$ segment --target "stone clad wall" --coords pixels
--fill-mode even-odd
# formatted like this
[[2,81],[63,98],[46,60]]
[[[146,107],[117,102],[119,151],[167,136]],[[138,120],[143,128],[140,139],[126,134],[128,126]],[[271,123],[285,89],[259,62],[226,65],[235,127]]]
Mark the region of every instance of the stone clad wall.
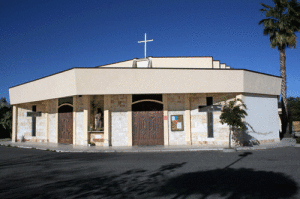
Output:
[[127,95],[112,95],[111,98],[111,140],[112,146],[128,146],[128,135],[127,131],[128,131],[127,110]]
[[103,146],[104,140],[104,133],[102,132],[91,132],[90,135],[89,142],[95,144],[97,146]]
[[75,111],[76,117],[76,145],[85,145],[84,136],[84,102],[84,97],[75,96],[76,98],[76,113]]
[[26,141],[27,141],[31,140],[32,136],[31,135],[31,129],[32,121],[30,117],[27,117],[27,112],[31,112],[32,106],[32,105],[28,103],[29,104],[24,104],[18,105],[18,115],[17,122],[18,120],[17,135],[17,141],[21,141],[23,136],[25,140]]
[[[22,141],[22,137],[24,141],[40,142],[44,142],[46,141],[45,132],[45,121],[46,123],[45,114],[45,105],[40,102],[36,103],[29,103],[18,105],[18,117],[17,122],[18,120],[17,135],[17,141]],[[36,136],[32,137],[32,117],[27,117],[27,112],[32,112],[32,106],[36,104],[36,111],[38,112],[42,112],[42,113],[40,117],[36,117]]]
[[49,142],[53,143],[57,143],[58,142],[57,131],[58,126],[57,119],[57,102],[58,104],[57,99],[51,99],[53,100],[49,100],[48,105],[49,114],[48,115],[48,124],[49,138]]
[[192,145],[195,145],[204,143],[204,141],[207,141],[207,114],[203,112],[198,112],[198,106],[205,106],[206,104],[206,100],[205,95],[197,94],[192,94],[190,99],[191,103],[191,131]]
[[[168,117],[169,123],[169,145],[186,145],[186,125],[185,108],[185,94],[171,94],[169,95],[168,96],[168,111],[169,119]],[[182,131],[172,131],[171,128],[171,119],[172,115],[183,115],[184,130]]]
[[46,121],[45,110],[46,112],[46,105],[43,103],[39,103],[41,104],[36,104],[36,110],[37,112],[41,112],[41,116],[36,118],[36,134],[35,141],[38,142],[47,142],[46,133],[45,125]]
[[[217,111],[213,112],[213,119],[214,123],[213,128],[214,133],[212,138],[208,138],[207,127],[207,112],[199,112],[198,109],[199,106],[206,106],[206,97],[213,97],[213,105],[218,105],[223,104],[222,101],[226,94],[191,94],[191,125],[192,145],[227,145],[229,137],[229,128],[226,124],[222,125],[219,118],[221,114],[221,111]],[[226,95],[228,99],[234,98],[236,96],[233,94],[229,95]]]

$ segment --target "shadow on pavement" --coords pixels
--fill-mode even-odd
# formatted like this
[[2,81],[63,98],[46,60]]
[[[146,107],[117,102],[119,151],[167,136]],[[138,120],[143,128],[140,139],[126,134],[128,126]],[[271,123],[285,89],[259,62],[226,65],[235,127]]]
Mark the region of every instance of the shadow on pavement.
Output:
[[255,171],[251,169],[220,169],[189,173],[183,174],[168,180],[157,192],[157,196],[172,196],[175,198],[185,198],[192,195],[201,195],[201,198],[205,198],[212,195],[218,195],[222,197],[230,199],[241,198],[259,198],[264,199],[268,198],[272,199],[281,198],[288,198],[297,193],[297,184],[291,179],[283,174],[279,173],[260,171]]
[[66,169],[57,170],[54,172],[49,172],[33,174],[26,174],[19,176],[13,176],[9,179],[3,179],[0,183],[0,198],[52,198],[104,198],[186,198],[188,197],[205,198],[209,196],[215,196],[232,199],[235,198],[270,198],[274,199],[279,198],[288,198],[293,196],[297,191],[297,184],[291,179],[283,174],[279,173],[260,171],[255,171],[251,169],[236,169],[228,168],[186,173],[176,175],[172,175],[176,170],[184,166],[186,162],[163,165],[158,169],[150,171],[142,169],[133,169],[119,174],[107,173],[100,173],[96,170],[87,175],[81,170],[69,171]]

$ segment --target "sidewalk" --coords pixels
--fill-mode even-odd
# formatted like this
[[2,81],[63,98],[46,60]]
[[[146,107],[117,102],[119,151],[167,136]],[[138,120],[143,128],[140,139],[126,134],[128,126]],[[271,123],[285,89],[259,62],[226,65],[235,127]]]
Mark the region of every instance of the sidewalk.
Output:
[[[0,140],[0,145],[16,147],[23,148],[32,148],[42,150],[47,150],[59,152],[74,152],[97,153],[101,153],[124,152],[172,152],[195,151],[224,151],[222,150],[228,146],[201,146],[197,145],[183,146],[146,146],[110,147],[85,146],[80,146],[61,144],[49,143],[19,142],[15,142],[4,140]],[[260,145],[256,145],[252,147],[236,147],[236,151],[256,150],[260,150],[267,149],[284,147],[293,146],[297,145],[295,139],[289,138],[283,138],[279,143],[275,143]]]

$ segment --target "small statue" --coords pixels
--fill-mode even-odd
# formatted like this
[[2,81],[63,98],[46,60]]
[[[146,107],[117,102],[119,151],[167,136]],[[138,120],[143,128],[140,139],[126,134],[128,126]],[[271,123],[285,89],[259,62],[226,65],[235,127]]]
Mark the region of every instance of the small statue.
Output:
[[101,130],[103,126],[103,114],[101,108],[98,108],[97,110],[97,114],[95,116],[95,130],[98,131],[96,130]]

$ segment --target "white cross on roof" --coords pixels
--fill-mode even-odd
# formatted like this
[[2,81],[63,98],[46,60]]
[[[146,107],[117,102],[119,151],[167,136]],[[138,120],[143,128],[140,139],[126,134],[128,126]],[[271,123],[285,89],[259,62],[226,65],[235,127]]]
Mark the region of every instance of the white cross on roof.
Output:
[[145,51],[144,49],[144,55],[146,59],[146,43],[152,41],[153,41],[153,39],[149,40],[146,39],[146,32],[145,34],[145,40],[143,41],[138,41],[138,43],[145,43],[145,48],[144,46]]

